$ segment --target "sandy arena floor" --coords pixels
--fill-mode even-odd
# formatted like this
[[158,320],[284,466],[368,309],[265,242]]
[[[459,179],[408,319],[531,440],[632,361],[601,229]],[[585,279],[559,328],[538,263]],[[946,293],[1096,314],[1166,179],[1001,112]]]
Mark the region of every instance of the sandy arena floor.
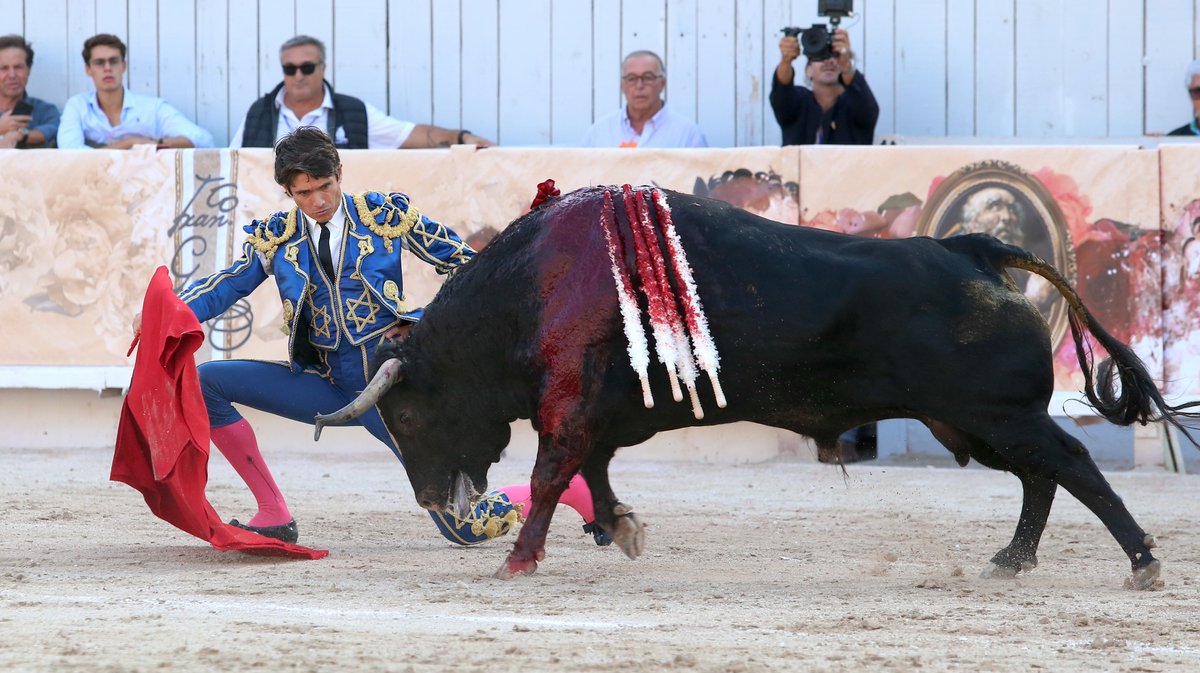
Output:
[[[466,549],[445,544],[416,505],[401,467],[384,451],[365,440],[363,450],[326,457],[316,444],[269,457],[300,524],[302,541],[332,551],[322,561],[284,561],[216,551],[153,517],[135,490],[106,480],[111,454],[105,451],[5,451],[0,466],[0,671],[649,671],[1198,671],[1200,663],[1200,476],[1113,472],[1108,476],[1143,526],[1158,537],[1166,588],[1141,594],[1121,589],[1129,564],[1099,521],[1061,489],[1041,550],[1039,569],[1015,581],[981,580],[976,574],[1010,538],[1019,508],[1019,484],[1012,476],[986,470],[852,465],[846,480],[835,467],[786,461],[737,466],[644,461],[628,450],[614,461],[614,486],[649,525],[646,557],[630,562],[614,547],[596,548],[573,512],[560,507],[540,572],[508,583],[491,578],[512,540]],[[213,463],[209,498],[225,518],[251,515],[250,496],[219,456]],[[493,468],[493,484],[522,481],[531,465],[514,459]]]

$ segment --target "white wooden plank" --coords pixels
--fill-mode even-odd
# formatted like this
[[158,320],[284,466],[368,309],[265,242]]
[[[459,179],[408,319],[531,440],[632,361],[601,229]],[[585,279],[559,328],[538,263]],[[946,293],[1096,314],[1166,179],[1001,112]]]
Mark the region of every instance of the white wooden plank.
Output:
[[946,71],[946,134],[950,136],[971,136],[975,134],[975,121],[974,114],[976,78],[974,45],[975,37],[975,8],[972,2],[947,2],[946,39],[947,66]]
[[[335,4],[329,0],[295,0],[295,34],[314,37],[322,41],[326,46],[326,75],[334,89],[340,91],[341,87],[335,79],[338,70],[336,59],[338,51],[335,47],[334,30],[335,24]],[[384,24],[383,16],[366,16],[358,17],[348,13],[355,9],[349,5],[339,7],[344,24],[349,17],[353,17],[349,24]],[[345,92],[351,95],[358,95],[351,92]]]
[[347,16],[356,17],[354,21],[335,21],[333,48],[326,50],[335,53],[334,67],[326,69],[327,76],[331,75],[336,79],[331,81],[339,92],[357,97],[383,110],[387,107],[387,29],[385,0],[340,0],[337,5],[339,13],[345,12]]
[[[498,63],[499,19],[499,0],[477,0],[470,3],[469,10],[462,16],[462,96],[461,127],[490,139],[495,139],[498,129],[499,68]],[[567,65],[554,59],[551,64],[552,70]],[[587,82],[586,72],[573,73],[581,78],[579,83]],[[555,39],[569,39],[564,35],[553,34]],[[571,82],[562,81],[555,83],[564,86],[570,86]],[[561,8],[556,4],[552,11],[557,15]],[[590,39],[576,48],[585,49]],[[563,75],[562,80],[572,76]],[[587,29],[585,23],[581,29]]]
[[389,44],[388,49],[389,83],[389,114],[394,117],[419,123],[428,123],[432,118],[432,0],[390,0],[388,11]]
[[195,121],[197,114],[196,102],[197,70],[196,41],[196,15],[195,0],[173,0],[163,12],[159,25],[159,87],[157,95],[175,107],[190,120]]
[[697,69],[697,21],[698,5],[697,0],[668,0],[666,7],[667,28],[665,52],[663,56],[667,70],[667,83],[665,91],[665,99],[674,112],[695,121],[697,110],[697,83],[699,76]]
[[701,75],[697,85],[698,112],[696,121],[704,130],[710,147],[730,147],[736,145],[736,113],[735,98],[729,94],[736,90],[736,75],[733,55],[735,46],[736,7],[731,3],[714,3],[705,7],[698,15],[698,71]]
[[[24,34],[24,18],[25,0],[0,0],[0,16],[4,16],[4,28],[0,28],[4,35],[10,32],[17,34]],[[35,57],[37,53],[37,49],[35,47]]]
[[[250,3],[230,2],[228,6],[227,80],[227,112],[229,139],[234,135],[243,122],[251,104],[276,84],[281,77],[277,68],[273,79],[261,82],[259,78],[259,15],[256,7]],[[266,47],[266,51],[277,51],[278,45]]]
[[[1142,58],[1144,47],[1144,12],[1137,3],[1109,3],[1107,32],[1108,38],[1107,62],[1108,78],[1106,95],[1107,103],[1107,124],[1105,135],[1122,136],[1136,136],[1145,133],[1143,100],[1142,96],[1144,81]],[[1180,103],[1186,102],[1186,97],[1181,97]]]
[[461,128],[462,101],[461,94],[462,78],[461,9],[458,2],[442,2],[433,3],[432,24],[433,53],[432,68],[432,123],[438,126],[453,128]]
[[129,0],[129,33],[123,38],[128,48],[128,67],[126,77],[126,83],[130,90],[144,95],[159,96],[159,28],[158,6],[156,0]]
[[[257,55],[259,87],[264,93],[281,83],[283,79],[279,49],[283,43],[297,34],[295,27],[295,9],[294,0],[259,0],[258,13],[258,48]],[[325,71],[328,78],[329,69]]]
[[224,146],[235,129],[229,129],[228,72],[228,4],[223,0],[197,0],[195,37],[196,41],[196,123],[211,132],[217,146]]
[[1058,28],[1062,34],[1057,58],[1063,62],[1061,135],[1076,138],[1104,137],[1107,133],[1108,119],[1107,92],[1108,70],[1108,52],[1105,44],[1096,38],[1108,31],[1108,17],[1103,11],[1095,11],[1095,0],[1063,0],[1063,21]]
[[946,28],[946,0],[909,0],[897,4],[895,22],[897,42],[896,78],[895,83],[896,133],[921,136],[946,134],[946,58],[944,37]]
[[69,74],[72,69],[82,73],[84,66],[80,53],[83,43],[72,46],[67,39],[66,0],[47,0],[38,4],[36,8],[28,5],[24,15],[24,38],[33,44],[35,55],[34,65],[27,88],[29,94],[56,104],[61,108],[70,95],[87,90],[73,91],[69,88]]
[[[66,17],[66,33],[65,37],[67,45],[78,45],[76,50],[80,51],[84,42],[89,38],[98,33],[96,29],[96,22],[95,5],[91,3],[69,2],[67,6]],[[89,90],[92,86],[92,82],[82,67],[68,68],[68,87],[70,92],[75,93]],[[82,65],[82,57],[76,62]]]
[[552,4],[551,27],[551,140],[553,145],[576,146],[581,142],[591,124],[592,96],[592,4],[590,0],[558,0]]
[[1193,7],[1177,2],[1147,2],[1145,10],[1145,34],[1153,37],[1145,45],[1145,93],[1144,104],[1146,129],[1152,131],[1167,132],[1186,122],[1191,115],[1191,108],[1184,84],[1184,74],[1194,52]]
[[862,46],[856,49],[861,55],[860,69],[870,86],[880,108],[880,115],[876,127],[876,139],[883,135],[896,134],[896,99],[895,76],[897,65],[894,0],[861,0],[855,7],[864,14],[862,19],[864,35]]
[[761,55],[764,45],[764,18],[762,0],[751,0],[736,4],[734,56],[735,70],[735,142],[736,146],[763,145],[763,114],[765,97],[769,91],[770,80],[764,82],[761,66]]
[[762,115],[763,133],[762,144],[776,146],[782,143],[781,130],[775,118],[769,102],[769,98],[775,71],[781,59],[778,43],[783,36],[782,28],[791,26],[791,9],[788,0],[765,0],[763,10],[763,31],[760,68],[762,87]]
[[127,17],[128,7],[127,0],[95,0],[95,21],[94,32],[115,34],[122,37],[128,34],[128,21]]
[[1017,103],[1016,132],[1017,136],[1040,137],[1051,137],[1064,135],[1064,100],[1062,86],[1064,79],[1064,63],[1059,54],[1064,36],[1061,25],[1066,15],[1061,2],[1047,3],[1036,0],[1018,0],[1016,15],[1016,87]]
[[1016,86],[1015,55],[1016,41],[1015,0],[978,0],[976,6],[974,54],[976,81],[974,103],[975,135],[986,137],[1007,137],[1016,134]]
[[500,102],[498,140],[501,144],[537,146],[550,144],[550,39],[550,0],[506,0],[499,18],[500,88]]
[[665,51],[666,43],[666,6],[663,0],[650,1],[644,0],[622,0],[621,5],[622,32],[621,53],[622,58],[631,52],[637,50],[650,50],[662,57]]
[[594,93],[592,115],[594,120],[604,116],[619,108],[622,103],[619,78],[620,74],[620,64],[623,57],[621,50],[621,9],[616,3],[599,1],[593,3],[593,20],[592,24],[593,38],[593,65],[592,80]]

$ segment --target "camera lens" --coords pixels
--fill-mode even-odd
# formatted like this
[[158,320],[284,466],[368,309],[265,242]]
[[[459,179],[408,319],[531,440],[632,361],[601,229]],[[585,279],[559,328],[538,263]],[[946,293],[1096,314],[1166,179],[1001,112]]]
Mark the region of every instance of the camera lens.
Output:
[[811,61],[823,61],[833,57],[832,42],[832,37],[824,24],[816,24],[805,30],[800,36],[800,42],[804,55]]

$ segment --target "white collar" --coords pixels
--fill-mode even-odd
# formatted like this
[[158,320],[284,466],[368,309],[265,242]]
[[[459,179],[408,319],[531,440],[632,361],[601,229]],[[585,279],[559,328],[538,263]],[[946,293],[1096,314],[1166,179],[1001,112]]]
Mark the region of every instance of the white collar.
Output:
[[[323,85],[324,94],[324,98],[319,109],[324,109],[326,110],[333,109],[333,103],[329,87]],[[275,98],[275,105],[278,110],[286,109],[290,111],[292,110],[286,107],[284,102],[286,86],[281,87]]]

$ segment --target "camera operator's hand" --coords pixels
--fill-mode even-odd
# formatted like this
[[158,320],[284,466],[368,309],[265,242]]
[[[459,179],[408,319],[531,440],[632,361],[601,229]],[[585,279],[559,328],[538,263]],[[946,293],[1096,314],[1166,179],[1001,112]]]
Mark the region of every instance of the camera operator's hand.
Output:
[[790,63],[800,56],[801,50],[799,40],[797,36],[784,36],[780,41],[781,63]]
[[793,61],[800,56],[801,50],[798,37],[794,36],[784,36],[780,41],[781,60],[776,69],[776,77],[781,84],[790,85],[793,83],[795,76]]
[[831,40],[832,47],[836,54],[841,75],[844,82],[848,84],[853,77],[855,70],[851,48],[848,33],[843,29],[837,29],[833,34]]

